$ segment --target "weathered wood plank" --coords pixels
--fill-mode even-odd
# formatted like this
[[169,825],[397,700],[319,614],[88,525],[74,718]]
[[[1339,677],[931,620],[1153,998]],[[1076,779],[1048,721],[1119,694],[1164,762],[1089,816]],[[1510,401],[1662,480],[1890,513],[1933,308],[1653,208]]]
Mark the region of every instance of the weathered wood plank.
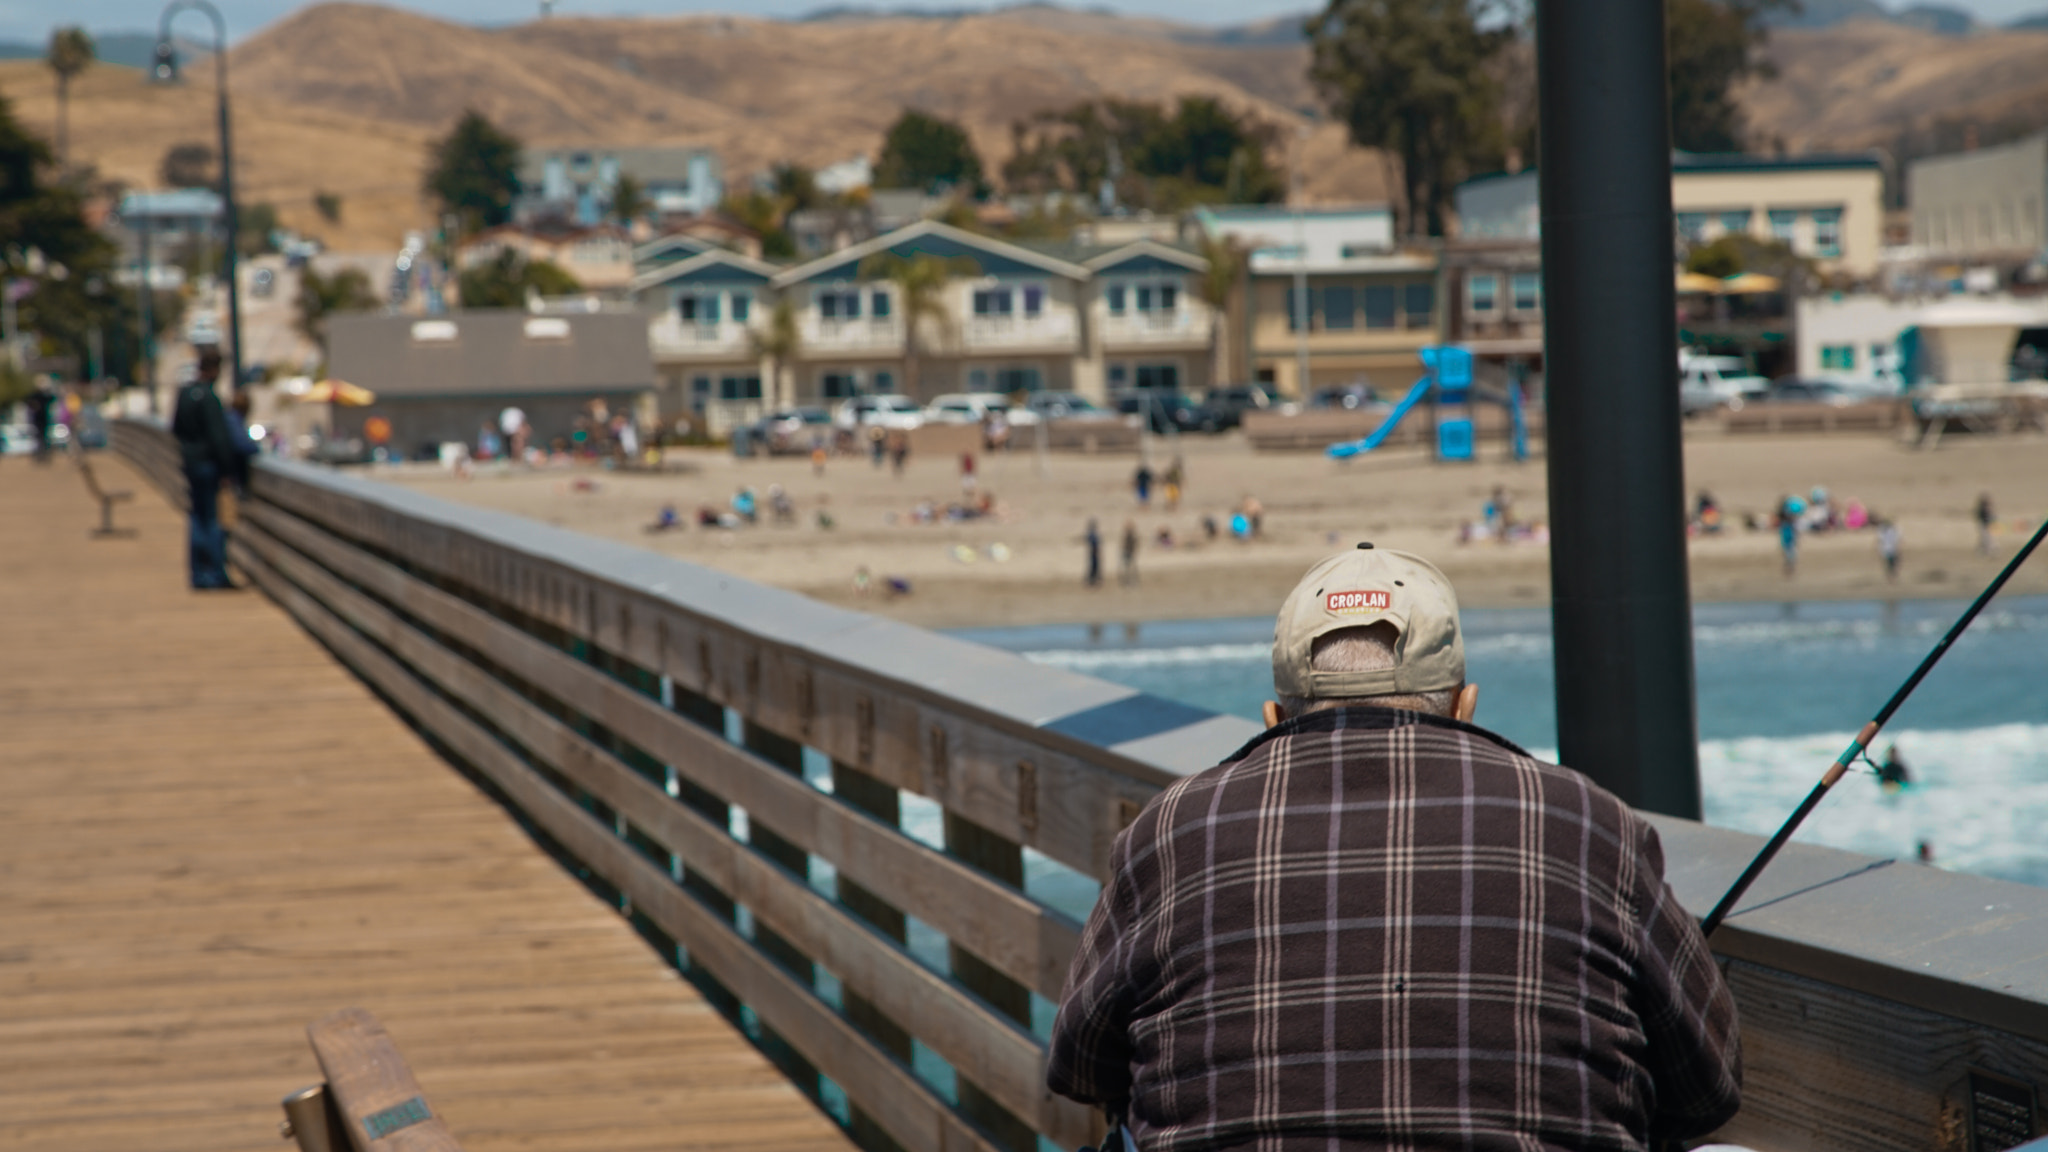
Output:
[[[789,774],[770,770],[753,756],[606,675],[480,610],[273,508],[254,508],[248,517],[251,524],[415,617],[443,631],[678,769],[695,784],[754,813],[798,846],[833,863],[841,872],[958,941],[999,969],[1049,997],[1059,997],[1079,935],[1073,921],[818,792]],[[352,603],[344,586],[301,565],[291,568],[295,580],[320,584],[322,598],[332,604]],[[354,622],[388,643],[388,625],[367,613]]]
[[431,1110],[411,1069],[382,1025],[369,1012],[354,1007],[332,1013],[307,1028],[308,1037],[355,1152],[460,1152],[460,1146],[442,1118]]
[[[1044,1086],[1044,1049],[1026,1031],[982,1006],[799,881],[732,839],[725,830],[670,797],[655,784],[488,675],[257,529],[242,540],[328,607],[466,703],[533,754],[590,792],[646,835],[742,903],[795,947],[835,971],[848,988],[895,1018],[1008,1109],[1034,1120],[1039,1130],[1069,1146],[1079,1146],[1096,1136],[1092,1112],[1049,1095]],[[766,772],[768,780],[802,789],[808,803],[834,803],[783,773]],[[680,943],[695,950],[696,940],[679,936]],[[864,835],[893,835],[876,827]]]
[[713,914],[587,812],[540,778],[506,747],[294,585],[241,543],[250,576],[354,669],[497,785],[535,822],[577,858],[628,896],[635,908],[677,939],[690,939],[692,960],[701,960],[768,1024],[862,1104],[910,1152],[996,1152],[906,1069],[887,1058],[813,994],[759,954],[730,924]]

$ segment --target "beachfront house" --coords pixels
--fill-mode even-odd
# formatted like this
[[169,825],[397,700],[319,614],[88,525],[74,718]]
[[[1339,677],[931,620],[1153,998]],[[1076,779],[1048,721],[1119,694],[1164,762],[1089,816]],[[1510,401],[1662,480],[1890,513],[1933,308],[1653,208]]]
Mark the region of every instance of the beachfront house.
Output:
[[1246,305],[1239,320],[1241,334],[1230,367],[1280,395],[1308,399],[1320,390],[1366,388],[1397,396],[1418,372],[1420,348],[1441,341],[1437,278],[1439,259],[1434,251],[1397,245],[1391,211],[1382,204],[1341,208],[1290,209],[1282,206],[1231,206],[1197,209],[1195,223],[1212,238],[1229,239],[1248,251]]
[[767,321],[775,303],[769,285],[781,267],[725,249],[693,244],[674,237],[649,253],[648,268],[633,281],[632,296],[648,319],[648,339],[660,385],[660,408],[665,414],[686,413],[716,436],[758,418],[776,401],[769,370],[755,351],[754,333]]

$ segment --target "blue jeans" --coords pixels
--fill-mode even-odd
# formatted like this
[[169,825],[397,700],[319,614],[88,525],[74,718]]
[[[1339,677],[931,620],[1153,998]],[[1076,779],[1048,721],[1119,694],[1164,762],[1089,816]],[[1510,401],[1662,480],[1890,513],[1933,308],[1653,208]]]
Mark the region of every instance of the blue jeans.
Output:
[[190,497],[188,550],[191,586],[196,589],[222,588],[231,584],[225,566],[225,539],[219,520],[218,494],[221,476],[217,465],[210,463],[186,464],[184,471]]

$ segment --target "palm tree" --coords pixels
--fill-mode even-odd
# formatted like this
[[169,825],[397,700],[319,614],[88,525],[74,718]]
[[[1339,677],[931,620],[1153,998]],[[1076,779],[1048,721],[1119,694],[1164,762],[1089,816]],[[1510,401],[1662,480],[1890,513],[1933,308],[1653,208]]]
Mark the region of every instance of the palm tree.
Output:
[[928,319],[943,332],[952,329],[952,318],[945,305],[944,290],[954,277],[979,275],[979,265],[966,256],[942,257],[927,253],[917,253],[908,257],[884,250],[864,260],[859,271],[863,280],[889,282],[894,286],[898,313],[904,326],[904,395],[918,398],[919,358],[918,329]]
[[56,139],[57,162],[60,170],[68,169],[68,90],[71,79],[86,70],[95,60],[95,43],[82,27],[72,26],[55,30],[52,34],[46,60],[57,79],[58,121]]
[[1196,283],[1197,294],[1210,309],[1210,344],[1212,385],[1220,386],[1228,381],[1229,373],[1223,355],[1223,337],[1228,306],[1243,271],[1244,253],[1235,240],[1228,237],[1204,237],[1201,247],[1206,268]]
[[770,380],[766,393],[771,406],[783,407],[793,402],[793,387],[790,396],[783,396],[782,380],[784,365],[798,353],[801,341],[795,309],[787,297],[777,301],[770,312],[766,324],[751,331],[749,337],[753,354],[757,360],[768,360],[770,368]]

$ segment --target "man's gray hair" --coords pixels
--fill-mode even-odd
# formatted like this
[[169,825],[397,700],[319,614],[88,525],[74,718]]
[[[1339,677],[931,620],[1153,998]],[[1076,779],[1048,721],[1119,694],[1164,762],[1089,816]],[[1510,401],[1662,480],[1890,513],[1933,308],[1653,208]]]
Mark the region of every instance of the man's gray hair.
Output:
[[[1388,622],[1379,623],[1337,631],[1315,638],[1311,656],[1311,668],[1318,672],[1360,672],[1392,669],[1396,663],[1397,630]],[[1289,717],[1298,716],[1311,711],[1353,704],[1402,709],[1448,717],[1453,714],[1457,694],[1455,689],[1444,689],[1423,693],[1312,700],[1284,696],[1279,702]]]

